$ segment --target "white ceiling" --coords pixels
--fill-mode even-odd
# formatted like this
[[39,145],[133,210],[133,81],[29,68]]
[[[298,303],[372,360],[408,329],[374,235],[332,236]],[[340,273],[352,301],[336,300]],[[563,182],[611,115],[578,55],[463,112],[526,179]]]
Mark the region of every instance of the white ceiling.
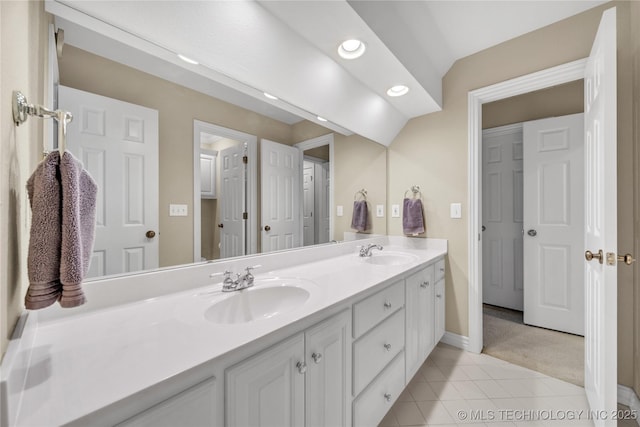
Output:
[[[317,114],[330,120],[322,125],[341,133],[357,133],[388,146],[408,119],[442,109],[441,79],[456,60],[596,6],[605,1],[417,1],[344,1],[126,1],[47,0],[46,9],[58,16],[57,25],[65,29],[66,42],[107,57],[288,123],[296,122],[296,116],[315,121]],[[349,38],[361,38],[368,47],[363,57],[349,61],[339,58],[336,50],[340,42]],[[409,95],[391,99],[385,92],[389,87],[399,83],[410,86]],[[178,60],[175,53],[181,53],[200,62],[196,67]],[[263,90],[276,95],[281,101],[267,101],[262,94]]]

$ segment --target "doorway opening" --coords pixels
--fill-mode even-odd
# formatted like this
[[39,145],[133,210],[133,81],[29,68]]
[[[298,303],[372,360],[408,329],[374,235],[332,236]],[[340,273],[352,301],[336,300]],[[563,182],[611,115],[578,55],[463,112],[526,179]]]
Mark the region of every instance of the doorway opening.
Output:
[[571,261],[582,252],[584,219],[583,215],[584,119],[584,80],[577,81],[485,104],[482,108],[482,219],[483,353],[582,386],[584,382],[584,306],[583,273],[581,265]]
[[257,168],[257,137],[252,135],[204,122],[194,120],[194,215],[194,262],[206,261],[257,253],[257,237],[254,231],[257,218],[257,194],[256,190]]

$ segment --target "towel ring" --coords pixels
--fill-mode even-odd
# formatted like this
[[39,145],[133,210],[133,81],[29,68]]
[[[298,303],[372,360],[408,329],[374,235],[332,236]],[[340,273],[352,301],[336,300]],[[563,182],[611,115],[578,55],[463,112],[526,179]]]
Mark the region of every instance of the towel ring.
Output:
[[422,194],[418,185],[412,185],[410,189],[405,191],[404,196],[404,198],[407,198],[407,194],[410,190],[413,194],[413,198],[416,198],[418,194],[420,199],[421,197],[422,199]]
[[354,201],[357,201],[358,199],[358,195],[359,195],[363,198],[361,199],[366,201],[367,197],[367,193],[366,189],[361,189],[354,194]]

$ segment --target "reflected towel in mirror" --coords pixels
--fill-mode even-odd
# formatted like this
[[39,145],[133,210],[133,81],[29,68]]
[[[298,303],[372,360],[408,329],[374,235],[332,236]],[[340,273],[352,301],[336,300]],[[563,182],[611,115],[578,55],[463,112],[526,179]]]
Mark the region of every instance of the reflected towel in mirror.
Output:
[[362,232],[367,231],[369,227],[368,206],[366,200],[360,200],[358,201],[354,201],[351,228],[357,231]]

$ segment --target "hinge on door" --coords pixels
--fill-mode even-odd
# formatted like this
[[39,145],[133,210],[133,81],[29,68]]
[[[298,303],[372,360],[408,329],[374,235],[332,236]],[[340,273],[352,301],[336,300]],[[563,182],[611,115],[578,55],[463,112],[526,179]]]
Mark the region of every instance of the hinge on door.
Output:
[[248,218],[248,214],[247,212],[243,212],[243,216],[242,214],[243,220],[249,219]]
[[248,164],[248,156],[244,155],[246,156],[243,156],[242,160],[244,164]]

